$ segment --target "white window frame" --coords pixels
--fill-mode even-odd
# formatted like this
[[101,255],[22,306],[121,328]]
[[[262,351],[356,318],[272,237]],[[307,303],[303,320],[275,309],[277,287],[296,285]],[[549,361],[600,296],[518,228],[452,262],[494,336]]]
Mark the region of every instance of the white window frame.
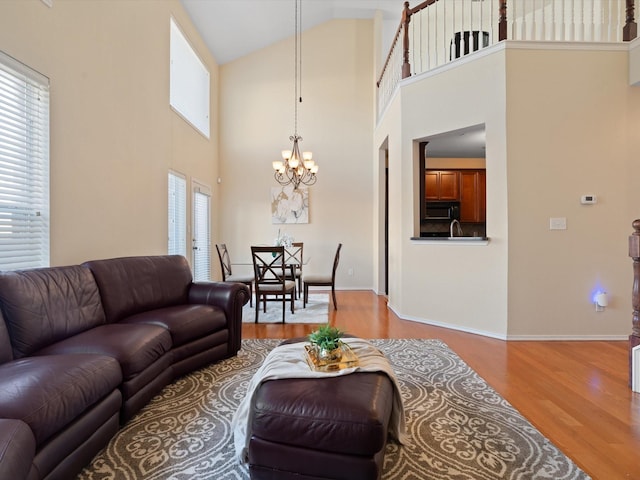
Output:
[[187,256],[187,181],[186,176],[173,170],[169,170],[168,175],[168,244],[167,249],[169,255],[180,255]]
[[49,131],[49,79],[13,58],[0,51],[0,270],[11,270],[44,267],[50,266]]
[[182,117],[208,139],[210,138],[210,73],[193,48],[173,18],[170,18],[170,106]]

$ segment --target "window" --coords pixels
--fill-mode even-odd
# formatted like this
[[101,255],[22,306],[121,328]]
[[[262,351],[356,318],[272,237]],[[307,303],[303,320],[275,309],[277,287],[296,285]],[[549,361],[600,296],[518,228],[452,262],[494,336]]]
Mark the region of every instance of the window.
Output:
[[210,200],[211,196],[210,189],[206,186],[194,181],[193,184],[193,276],[195,281],[209,281],[211,278],[211,261]]
[[186,256],[187,254],[186,229],[186,178],[182,175],[176,172],[170,171],[168,175],[168,254],[172,255],[176,254]]
[[0,51],[0,270],[11,270],[49,266],[49,125],[49,79]]
[[210,135],[209,108],[210,104],[210,74],[172,18],[170,24],[170,106],[208,139]]

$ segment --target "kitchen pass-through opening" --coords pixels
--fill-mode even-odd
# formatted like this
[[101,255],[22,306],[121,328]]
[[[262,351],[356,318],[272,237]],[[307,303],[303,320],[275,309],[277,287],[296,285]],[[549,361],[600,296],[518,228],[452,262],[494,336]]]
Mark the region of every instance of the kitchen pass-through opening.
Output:
[[474,127],[446,133],[424,139],[419,142],[419,170],[420,174],[419,209],[419,237],[486,237],[486,167],[484,125],[479,125]]

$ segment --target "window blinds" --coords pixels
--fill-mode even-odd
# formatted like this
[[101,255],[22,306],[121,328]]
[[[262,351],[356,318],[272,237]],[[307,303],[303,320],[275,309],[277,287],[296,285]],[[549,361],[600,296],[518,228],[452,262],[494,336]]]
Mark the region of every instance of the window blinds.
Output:
[[210,230],[210,195],[208,191],[197,186],[195,186],[193,191],[194,225],[193,247],[194,251],[193,262],[193,276],[195,281],[209,281],[211,278],[211,253]]
[[187,256],[186,228],[186,179],[183,175],[170,171],[168,175],[168,254],[172,255],[174,254]]
[[49,83],[48,79],[0,51],[0,270],[10,270],[49,266]]

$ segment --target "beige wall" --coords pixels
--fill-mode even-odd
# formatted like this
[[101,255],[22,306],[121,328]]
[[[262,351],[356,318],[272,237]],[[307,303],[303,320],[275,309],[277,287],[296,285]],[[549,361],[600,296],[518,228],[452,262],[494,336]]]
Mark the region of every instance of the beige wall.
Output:
[[[441,70],[438,74],[428,75],[406,82],[389,111],[393,111],[393,119],[388,123],[386,117],[376,130],[374,144],[380,145],[387,137],[389,146],[390,233],[389,246],[389,305],[402,317],[501,337],[507,329],[507,256],[505,151],[504,54],[498,49],[493,49],[473,62],[462,62]],[[487,141],[486,158],[487,180],[487,231],[492,240],[488,245],[456,245],[410,240],[418,230],[416,211],[419,207],[418,141],[423,138],[479,124],[485,124]]]
[[[391,223],[390,256],[390,306],[403,317],[504,338],[624,338],[630,331],[631,264],[625,249],[632,219],[640,217],[637,207],[640,195],[637,186],[640,164],[636,153],[640,147],[640,89],[628,85],[628,49],[618,44],[591,51],[557,45],[544,47],[507,42],[491,48],[471,62],[463,62],[430,75],[406,81],[375,132],[374,145],[389,145],[391,210],[403,220]],[[417,139],[481,123],[486,125],[487,211],[487,233],[491,240],[487,246],[446,245],[408,240],[416,230],[417,188]],[[609,293],[610,303],[604,312],[596,313],[590,296],[600,287]],[[549,217],[567,217],[568,229],[563,231],[549,231]],[[597,194],[599,203],[589,206],[579,204],[581,194]],[[401,122],[401,131],[393,123]]]
[[[624,336],[630,333],[630,314],[631,264],[626,252],[631,220],[638,215],[638,209],[628,208],[632,188],[627,176],[634,164],[637,171],[638,157],[629,146],[638,143],[640,128],[632,128],[629,114],[640,110],[639,93],[629,86],[627,73],[629,56],[626,46],[613,45],[605,49],[591,51],[559,48],[543,49],[509,50],[507,71],[509,215],[509,335],[559,335],[591,337]],[[605,312],[596,313],[591,299],[594,291],[600,288],[609,292],[609,305]],[[549,217],[567,217],[567,230],[549,230]],[[580,198],[583,194],[597,194],[598,204],[581,206]]]
[[[639,217],[640,88],[629,86],[629,52],[619,44],[590,51],[505,42],[430,75],[406,81],[377,127],[373,121],[374,36],[372,20],[334,20],[304,34],[303,97],[298,119],[303,148],[312,150],[320,165],[319,182],[310,189],[311,223],[281,227],[306,245],[310,271],[329,264],[338,242],[345,243],[338,279],[339,288],[373,288],[379,292],[384,278],[382,227],[384,163],[388,151],[390,175],[389,305],[403,317],[500,337],[521,338],[621,338],[629,333],[631,268],[626,249],[631,220]],[[270,220],[271,163],[288,144],[293,130],[293,50],[291,39],[226,65],[219,71],[177,0],[124,2],[56,0],[52,9],[37,0],[0,2],[0,49],[51,78],[51,264],[75,263],[96,257],[166,253],[166,174],[172,168],[213,187],[214,240],[227,242],[236,260],[248,259],[249,244],[271,242],[278,229]],[[413,241],[417,203],[417,140],[476,124],[485,124],[487,141],[487,232],[491,240],[487,246],[435,245]],[[169,17],[174,16],[212,73],[212,139],[206,140],[168,107]],[[610,306],[596,314],[589,295],[598,285],[610,292]],[[567,231],[549,231],[551,216],[567,217]],[[586,192],[598,195],[598,205],[581,206],[578,200]]]
[[304,242],[305,257],[311,258],[306,271],[329,270],[338,242],[343,243],[337,282],[340,289],[372,288],[372,191],[371,147],[373,124],[373,22],[365,20],[333,20],[305,32],[302,41],[302,102],[298,107],[298,133],[302,136],[301,149],[312,151],[320,169],[317,183],[309,188],[310,220],[308,224],[273,225],[271,219],[270,190],[278,185],[273,177],[272,161],[280,159],[280,150],[292,148],[288,137],[294,133],[294,55],[293,40],[289,39],[222,66],[220,70],[220,106],[221,110],[220,141],[221,176],[220,227],[215,236],[216,241],[227,243],[233,262],[250,262],[250,245],[272,243],[279,229]]
[[485,158],[427,158],[426,168],[431,169],[482,169],[486,167],[486,163]]
[[[167,249],[167,172],[171,168],[210,185],[217,176],[217,67],[189,20],[178,0],[157,1],[147,0],[113,2],[108,0],[77,1],[55,0],[51,9],[39,0],[0,1],[0,49],[50,78],[51,88],[51,265],[78,263],[89,259],[142,254],[165,254]],[[169,22],[173,15],[211,73],[211,139],[205,139],[169,108]]]

